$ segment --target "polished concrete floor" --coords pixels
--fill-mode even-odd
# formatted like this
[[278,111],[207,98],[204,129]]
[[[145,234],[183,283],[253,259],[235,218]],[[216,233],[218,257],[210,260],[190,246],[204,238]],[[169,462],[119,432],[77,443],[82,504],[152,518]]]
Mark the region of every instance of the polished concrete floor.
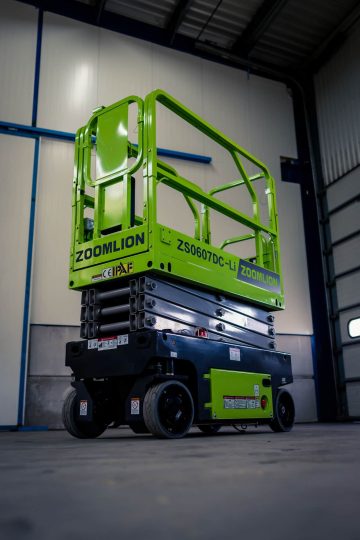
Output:
[[238,433],[229,427],[213,437],[205,436],[194,429],[185,439],[174,441],[158,440],[146,435],[135,435],[127,429],[111,430],[97,440],[86,441],[73,439],[65,432],[0,433],[0,538],[4,540],[142,539],[271,540],[289,539],[294,540],[360,540],[360,423],[334,425],[297,425],[291,433],[275,434],[265,428]]

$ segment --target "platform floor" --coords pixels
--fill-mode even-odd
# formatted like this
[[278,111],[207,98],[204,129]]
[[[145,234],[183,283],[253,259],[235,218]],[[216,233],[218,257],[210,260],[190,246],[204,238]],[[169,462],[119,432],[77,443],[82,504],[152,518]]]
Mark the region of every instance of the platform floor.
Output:
[[87,441],[73,439],[65,432],[0,433],[0,538],[7,540],[83,540],[128,540],[175,540],[180,539],[213,540],[287,539],[294,540],[360,540],[360,423],[347,424],[322,424],[296,425],[291,433],[275,434],[266,428],[249,430],[245,433],[238,433],[232,428],[227,428],[214,437],[205,436],[195,429],[184,439],[176,441],[158,440],[146,435],[135,435],[128,429],[110,430],[99,439]]

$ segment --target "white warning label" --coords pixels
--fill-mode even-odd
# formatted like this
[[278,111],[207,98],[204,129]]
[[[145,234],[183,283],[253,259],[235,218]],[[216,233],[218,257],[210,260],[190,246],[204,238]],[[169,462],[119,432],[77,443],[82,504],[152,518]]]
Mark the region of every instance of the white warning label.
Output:
[[231,347],[229,349],[229,354],[230,360],[236,361],[240,361],[241,360],[240,355],[240,350],[239,348]]
[[136,398],[131,398],[131,415],[139,415],[140,413],[140,398],[134,397]]
[[114,337],[110,338],[102,338],[98,340],[98,349],[99,351],[115,349],[117,348],[117,337]]
[[117,336],[117,345],[119,346],[128,344],[128,334],[123,334],[125,335],[121,335]]
[[255,398],[257,396],[223,396],[223,403],[224,409],[255,409],[260,408],[260,400]]
[[97,349],[98,347],[98,340],[96,339],[91,339],[89,340],[88,341],[88,349]]
[[88,340],[88,349],[96,349],[100,351],[115,349],[119,346],[126,345],[128,344],[128,334],[123,334],[125,335],[121,335],[96,339],[92,339]]
[[80,400],[80,404],[79,415],[82,416],[87,416],[88,403],[87,400]]

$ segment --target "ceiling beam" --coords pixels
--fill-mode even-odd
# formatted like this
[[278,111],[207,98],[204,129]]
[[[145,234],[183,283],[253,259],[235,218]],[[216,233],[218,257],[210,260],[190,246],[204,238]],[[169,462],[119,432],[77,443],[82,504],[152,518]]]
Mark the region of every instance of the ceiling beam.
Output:
[[156,26],[121,15],[104,9],[105,5],[101,6],[101,2],[98,2],[94,5],[87,4],[74,0],[63,0],[60,2],[57,0],[17,0],[23,3],[28,4],[43,10],[74,19],[88,24],[97,25],[110,30],[128,35],[155,42],[163,45],[167,45],[167,35],[165,30]]
[[176,34],[184,19],[194,1],[195,0],[179,0],[172,14],[171,15],[166,28],[166,32],[168,33],[170,46],[174,41]]
[[309,56],[306,60],[305,67],[315,72],[337,52],[346,39],[348,34],[353,26],[360,20],[360,4],[358,3],[328,35],[322,42]]
[[96,11],[96,23],[99,25],[105,6],[107,0],[97,0],[96,3],[95,7]]
[[[104,10],[102,14],[99,26],[103,28],[161,45],[206,59],[237,68],[246,69],[252,73],[278,80],[283,80],[288,78],[286,71],[279,70],[276,66],[263,63],[250,61],[246,58],[232,53],[228,50],[204,44],[186,36],[177,34],[171,47],[168,41],[168,34],[166,30],[158,27]],[[74,0],[63,0],[59,2],[55,0],[16,0],[22,3],[28,4],[44,10],[77,20],[85,23],[97,26],[96,20],[97,12],[94,7]]]
[[271,24],[274,19],[286,4],[289,0],[263,0],[263,2],[243,32],[233,46],[232,51],[235,54],[240,54],[243,56],[247,56],[251,51]]

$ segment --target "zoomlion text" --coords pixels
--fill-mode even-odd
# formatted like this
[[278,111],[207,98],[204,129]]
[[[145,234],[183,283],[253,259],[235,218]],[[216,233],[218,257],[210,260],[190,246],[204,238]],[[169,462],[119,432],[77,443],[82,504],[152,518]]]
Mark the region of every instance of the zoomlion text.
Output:
[[76,262],[81,262],[95,257],[99,257],[105,255],[122,251],[125,249],[129,249],[135,246],[144,245],[145,241],[145,237],[144,232],[140,234],[132,235],[126,237],[119,240],[116,240],[92,247],[87,248],[84,250],[80,250],[76,252]]

